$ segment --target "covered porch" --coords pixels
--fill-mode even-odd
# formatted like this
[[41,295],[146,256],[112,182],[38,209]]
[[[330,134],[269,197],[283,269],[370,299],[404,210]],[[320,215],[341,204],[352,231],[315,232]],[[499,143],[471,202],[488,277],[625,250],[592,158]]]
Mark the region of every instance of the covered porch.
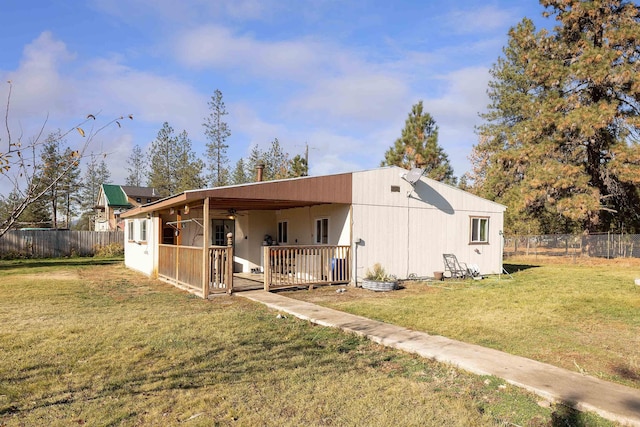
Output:
[[189,191],[134,209],[125,215],[128,222],[140,222],[138,228],[148,221],[151,235],[143,243],[147,245],[144,252],[136,240],[125,242],[125,251],[138,252],[140,261],[135,260],[136,255],[125,256],[128,267],[138,268],[132,264],[151,263],[148,267],[138,269],[201,297],[208,298],[213,295],[260,288],[268,291],[289,287],[310,287],[328,284],[346,284],[352,282],[353,272],[351,237],[351,175],[345,174],[326,177],[312,177],[297,179],[294,187],[291,180],[261,182],[239,186]]
[[[351,280],[351,270],[350,247],[334,245],[314,246],[264,246],[264,258],[270,260],[265,266],[263,271],[245,272],[233,272],[233,246],[204,248],[172,245],[159,245],[158,279],[205,298],[221,294],[260,289],[267,291],[292,287],[312,287],[321,285],[348,284]],[[203,267],[202,261],[203,254],[206,259]]]

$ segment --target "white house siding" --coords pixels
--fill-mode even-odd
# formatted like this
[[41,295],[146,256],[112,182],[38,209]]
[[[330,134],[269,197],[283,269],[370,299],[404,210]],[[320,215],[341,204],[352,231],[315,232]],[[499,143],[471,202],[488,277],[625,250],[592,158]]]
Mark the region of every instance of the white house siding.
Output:
[[[138,218],[129,218],[125,220],[125,242],[124,246],[125,252],[125,265],[129,268],[136,270],[148,276],[156,276],[155,265],[157,265],[157,254],[156,250],[158,233],[157,228],[158,218],[147,219],[145,216]],[[147,238],[146,242],[140,240],[141,221],[147,222]],[[129,240],[129,222],[134,223],[134,240]]]
[[[454,253],[460,261],[478,265],[482,274],[500,273],[502,263],[502,231],[504,206],[427,178],[423,178],[413,187],[399,176],[407,171],[394,167],[353,173],[353,239],[362,239],[362,244],[357,246],[357,272],[360,279],[365,271],[378,261],[390,273],[404,279],[412,274],[419,276],[433,276],[434,271],[443,271],[442,253]],[[489,243],[480,245],[470,244],[470,221],[472,216],[489,217]],[[399,191],[392,191],[392,186],[399,187]]]
[[[275,227],[279,221],[288,221],[288,245],[315,245],[315,226],[316,220],[324,218],[329,219],[328,245],[348,245],[350,241],[349,231],[350,231],[349,205],[337,205],[330,204],[276,211],[276,220]],[[277,227],[273,233],[274,240],[277,235]]]
[[242,267],[242,271],[248,272],[253,268],[262,267],[263,243],[265,235],[270,235],[276,242],[278,231],[278,222],[284,221],[288,222],[288,240],[287,245],[315,245],[315,220],[321,218],[329,218],[329,244],[336,245],[348,245],[350,241],[350,210],[348,205],[320,205],[316,206],[290,209],[262,211],[258,210],[239,213],[236,219],[235,262]]

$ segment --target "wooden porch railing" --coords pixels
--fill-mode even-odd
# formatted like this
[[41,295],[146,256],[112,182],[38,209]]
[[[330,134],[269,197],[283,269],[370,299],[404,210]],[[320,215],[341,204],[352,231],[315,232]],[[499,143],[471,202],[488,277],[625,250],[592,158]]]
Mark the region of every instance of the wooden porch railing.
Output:
[[[208,247],[207,267],[203,269],[203,248],[197,247],[159,244],[158,275],[160,279],[200,296],[207,297],[213,294],[232,291],[233,251],[231,247]],[[203,286],[204,282],[209,286]],[[207,275],[206,279],[203,274]]]
[[158,273],[159,278],[170,283],[194,293],[198,294],[202,294],[202,247],[197,247],[159,244]]
[[213,246],[209,248],[209,295],[222,293],[226,292],[231,293],[233,290],[233,248],[229,246]]
[[268,246],[263,248],[264,252],[264,290],[269,291],[274,289],[297,286],[312,286],[318,284],[326,284],[349,283],[351,278],[351,259],[349,246]]

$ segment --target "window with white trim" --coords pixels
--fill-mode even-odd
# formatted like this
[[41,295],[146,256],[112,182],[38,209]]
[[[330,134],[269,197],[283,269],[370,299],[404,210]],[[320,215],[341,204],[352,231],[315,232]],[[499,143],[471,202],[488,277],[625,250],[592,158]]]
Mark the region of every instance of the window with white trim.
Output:
[[127,237],[129,241],[134,241],[134,222],[133,220],[129,220],[128,225],[128,230]]
[[279,221],[278,223],[278,227],[277,242],[280,244],[287,244],[288,242],[288,221]]
[[147,221],[146,219],[142,219],[140,223],[140,241],[145,242],[147,241]]
[[328,244],[328,240],[329,218],[319,218],[321,219],[316,219],[315,224],[315,244]]
[[489,217],[471,217],[471,221],[470,243],[488,243],[489,223]]

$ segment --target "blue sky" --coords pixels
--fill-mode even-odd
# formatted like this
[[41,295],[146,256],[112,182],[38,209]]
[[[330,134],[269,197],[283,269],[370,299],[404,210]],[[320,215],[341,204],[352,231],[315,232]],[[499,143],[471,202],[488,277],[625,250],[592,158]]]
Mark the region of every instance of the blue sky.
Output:
[[[106,156],[115,183],[124,183],[127,157],[135,143],[147,149],[165,120],[177,131],[187,130],[195,151],[203,156],[205,140],[202,126],[213,91],[221,89],[228,112],[227,121],[231,130],[228,155],[232,166],[256,144],[264,150],[276,136],[290,156],[303,153],[305,144],[309,145],[310,173],[316,175],[378,167],[384,153],[399,135],[412,105],[421,99],[439,127],[439,141],[449,156],[457,177],[471,168],[467,158],[477,139],[473,127],[481,122],[477,115],[486,109],[488,70],[501,54],[509,29],[526,16],[540,23],[543,9],[536,1],[495,0],[430,1],[236,0],[79,0],[66,2],[4,0],[0,14],[0,101],[5,105],[9,79],[13,84],[10,121],[13,136],[20,132],[26,140],[46,121],[47,130],[72,127],[90,113],[99,113],[98,123],[133,113],[134,121],[124,121],[122,129],[112,126],[100,133],[89,150]],[[6,131],[0,127],[0,151],[6,151]],[[70,134],[67,142],[72,148],[81,143],[79,135]]]

